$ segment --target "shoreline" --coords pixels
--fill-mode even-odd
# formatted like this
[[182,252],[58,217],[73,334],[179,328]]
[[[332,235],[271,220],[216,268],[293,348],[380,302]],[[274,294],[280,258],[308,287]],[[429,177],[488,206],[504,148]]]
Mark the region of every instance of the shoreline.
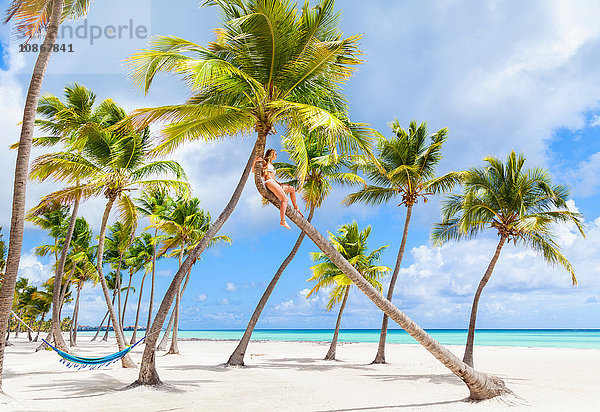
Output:
[[[386,351],[387,365],[369,365],[376,352],[376,344],[359,342],[338,344],[336,361],[323,361],[328,342],[251,341],[246,352],[245,367],[228,368],[223,366],[238,341],[208,340],[179,340],[180,355],[171,355],[157,351],[156,362],[160,379],[168,385],[161,389],[143,387],[127,390],[121,390],[138,378],[139,369],[122,369],[119,364],[94,370],[68,369],[58,362],[58,356],[52,351],[33,352],[38,343],[31,343],[21,337],[12,341],[15,345],[6,348],[4,388],[9,397],[0,397],[0,411],[69,411],[83,409],[87,412],[104,411],[141,410],[149,411],[186,410],[236,411],[293,410],[304,411],[363,410],[498,411],[509,407],[501,398],[472,404],[464,401],[468,394],[466,386],[418,344],[389,344]],[[597,367],[600,363],[600,349],[590,349],[584,351],[566,348],[476,347],[475,352],[475,367],[480,371],[492,373],[502,378],[513,392],[525,400],[515,408],[531,411],[595,410],[600,402],[600,394],[597,388]],[[115,339],[111,336],[108,342],[92,342],[83,338],[73,353],[83,356],[103,356],[117,351]],[[143,350],[142,345],[131,352],[133,362],[140,363]],[[461,357],[464,346],[446,346],[455,354]]]

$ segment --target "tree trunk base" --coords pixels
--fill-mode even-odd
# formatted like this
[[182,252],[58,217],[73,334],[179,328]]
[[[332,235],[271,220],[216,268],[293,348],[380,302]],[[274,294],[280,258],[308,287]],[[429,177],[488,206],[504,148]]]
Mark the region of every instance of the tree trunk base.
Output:
[[370,363],[373,364],[387,364],[387,363],[384,356],[379,356],[379,355]]
[[245,356],[241,355],[232,354],[229,359],[225,366],[238,367],[240,367],[245,366],[244,361],[244,357]]
[[179,351],[179,350],[170,349],[166,354],[166,355],[175,354],[180,354]]
[[43,350],[49,349],[49,346],[44,342],[42,342],[36,349],[35,351],[37,352]]
[[472,385],[465,381],[470,391],[469,401],[480,401],[494,398],[506,395],[514,395],[514,393],[507,388],[503,380],[496,376],[481,372],[478,372],[486,377],[485,383],[477,386]]
[[129,354],[128,354],[121,359],[123,368],[128,368],[137,369],[137,366],[135,362],[130,358]]
[[146,383],[139,380],[139,379],[124,388],[123,389],[123,390],[127,390],[134,389],[141,386],[146,387],[153,387],[157,388],[165,386],[165,385],[156,375],[156,379],[157,380]]
[[5,346],[15,346],[9,341],[5,341]]
[[331,354],[329,353],[325,356],[324,360],[336,360],[335,355],[335,353]]

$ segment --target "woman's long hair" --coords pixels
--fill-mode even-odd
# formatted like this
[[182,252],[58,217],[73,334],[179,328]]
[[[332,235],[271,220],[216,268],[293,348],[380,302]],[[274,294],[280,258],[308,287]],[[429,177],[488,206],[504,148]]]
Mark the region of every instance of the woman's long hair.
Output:
[[266,174],[267,166],[271,160],[272,157],[275,152],[275,149],[271,148],[265,152],[264,159],[265,161],[262,170],[262,174],[263,180],[266,176]]

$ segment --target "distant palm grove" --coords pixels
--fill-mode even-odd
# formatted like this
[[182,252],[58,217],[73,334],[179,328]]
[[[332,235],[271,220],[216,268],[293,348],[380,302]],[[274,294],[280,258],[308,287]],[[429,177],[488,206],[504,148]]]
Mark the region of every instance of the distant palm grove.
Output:
[[[101,288],[106,309],[98,314],[95,341],[114,335],[119,351],[146,335],[138,380],[130,386],[162,384],[154,361],[157,349],[177,355],[181,300],[190,282],[208,281],[200,271],[194,272],[204,250],[214,245],[236,242],[220,230],[232,213],[253,170],[256,189],[276,216],[280,201],[261,179],[265,146],[282,147],[288,160],[273,163],[278,180],[293,187],[306,206],[305,217],[288,205],[285,215],[301,230],[295,242],[284,246],[289,251],[262,295],[234,352],[214,361],[242,367],[249,340],[272,293],[306,237],[315,244],[311,257],[316,263],[306,271],[312,294],[324,290],[330,298],[324,310],[339,309],[333,337],[324,359],[335,360],[337,338],[349,294],[362,292],[381,309],[380,340],[368,362],[386,363],[385,350],[389,320],[395,321],[465,383],[473,400],[488,399],[509,391],[501,378],[474,370],[474,347],[478,302],[504,247],[509,242],[536,251],[547,263],[563,267],[575,285],[576,273],[556,242],[555,225],[573,222],[584,235],[583,217],[568,209],[569,188],[553,184],[550,174],[540,167],[527,167],[525,155],[510,151],[505,159],[489,156],[468,170],[439,172],[438,168],[451,132],[445,128],[431,132],[424,121],[390,118],[390,130],[378,132],[362,119],[350,119],[349,104],[341,89],[361,64],[360,35],[347,36],[340,31],[340,16],[332,0],[298,4],[284,0],[207,0],[202,5],[219,8],[222,20],[213,42],[203,45],[175,36],[158,36],[126,59],[130,81],[147,94],[159,75],[175,75],[190,98],[173,105],[135,109],[129,113],[111,99],[98,100],[95,91],[76,83],[65,85],[63,95],[41,94],[41,84],[51,51],[40,52],[27,98],[20,139],[11,146],[18,153],[10,237],[0,235],[0,329],[0,375],[5,345],[11,344],[11,335],[28,334],[29,340],[39,341],[40,335],[64,352],[77,352],[81,290],[87,285]],[[481,281],[474,293],[470,318],[463,321],[470,328],[462,361],[431,337],[394,304],[394,289],[402,269],[413,209],[435,197],[441,197],[441,219],[433,226],[431,238],[435,245],[472,238],[486,232],[495,233],[499,241],[487,267],[481,267]],[[243,134],[252,138],[255,146],[223,211],[207,211],[191,191],[185,169],[167,156],[192,141],[211,141]],[[393,201],[404,221],[403,233],[380,244],[369,244],[369,236],[378,229],[351,221],[339,227],[314,228],[313,217],[340,186],[351,192],[342,203],[375,207]],[[83,16],[90,1],[13,1],[9,15],[28,36],[43,35],[51,43],[63,18]],[[53,261],[53,275],[37,288],[18,272],[25,220],[45,231],[50,243],[36,246],[35,253]],[[24,210],[26,181],[53,182],[58,189],[41,198],[31,210]],[[170,274],[170,285],[162,297],[156,292],[157,260],[176,260],[178,269]],[[79,215],[80,206],[91,198],[102,198],[104,210],[98,222]],[[137,299],[132,339],[125,341],[124,318],[136,293]],[[394,253],[397,260],[383,263],[381,254],[386,248]],[[123,367],[138,367],[127,355],[120,360]],[[32,145],[43,153],[29,160]]]

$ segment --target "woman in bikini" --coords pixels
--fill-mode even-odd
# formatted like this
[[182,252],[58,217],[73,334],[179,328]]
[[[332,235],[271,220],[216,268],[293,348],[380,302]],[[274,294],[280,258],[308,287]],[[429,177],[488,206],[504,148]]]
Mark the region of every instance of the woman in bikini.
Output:
[[288,203],[287,198],[287,194],[289,194],[294,208],[301,216],[305,216],[301,212],[296,202],[296,193],[294,187],[284,184],[280,184],[274,179],[275,175],[275,168],[272,163],[277,157],[276,149],[268,149],[265,154],[264,159],[258,156],[254,160],[252,170],[254,173],[254,168],[257,161],[263,162],[262,175],[266,187],[281,201],[280,212],[281,222],[280,220],[280,225],[288,229],[291,229],[285,220],[285,213]]

